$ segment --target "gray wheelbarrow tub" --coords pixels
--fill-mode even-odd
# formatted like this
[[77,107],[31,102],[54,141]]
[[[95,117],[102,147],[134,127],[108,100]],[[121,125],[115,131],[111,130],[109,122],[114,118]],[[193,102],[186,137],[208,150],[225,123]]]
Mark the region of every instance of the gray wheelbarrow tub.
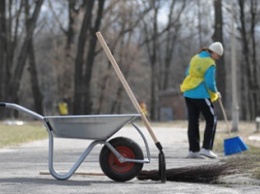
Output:
[[116,114],[114,115],[85,115],[73,116],[45,116],[44,119],[49,122],[52,128],[55,137],[70,138],[84,139],[101,140],[106,140],[114,134],[126,124],[131,121],[140,116],[139,114],[122,114],[118,115]]

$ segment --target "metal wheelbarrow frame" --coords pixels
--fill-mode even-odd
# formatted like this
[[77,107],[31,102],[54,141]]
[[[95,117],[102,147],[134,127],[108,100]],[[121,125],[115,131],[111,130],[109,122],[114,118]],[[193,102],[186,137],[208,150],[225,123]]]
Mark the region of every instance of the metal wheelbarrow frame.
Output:
[[[48,165],[50,174],[55,178],[59,180],[68,180],[75,172],[94,147],[98,144],[105,144],[100,154],[100,165],[104,173],[113,180],[118,181],[128,181],[138,175],[142,168],[144,163],[150,163],[150,150],[146,139],[143,133],[133,121],[141,115],[139,114],[129,114],[97,115],[79,115],[57,116],[43,116],[37,113],[17,104],[11,103],[0,102],[0,106],[10,108],[29,115],[38,120],[41,120],[44,124],[48,132],[49,142]],[[53,157],[54,153],[54,137],[63,138],[88,139],[93,140],[74,164],[67,173],[61,173],[55,170]],[[124,126],[124,125],[130,123],[135,128],[142,138],[146,151],[146,157],[144,158],[141,148],[133,141],[124,137],[116,138],[108,141],[108,139]],[[118,168],[111,167],[114,163],[118,165]],[[134,155],[138,155],[137,159]]]

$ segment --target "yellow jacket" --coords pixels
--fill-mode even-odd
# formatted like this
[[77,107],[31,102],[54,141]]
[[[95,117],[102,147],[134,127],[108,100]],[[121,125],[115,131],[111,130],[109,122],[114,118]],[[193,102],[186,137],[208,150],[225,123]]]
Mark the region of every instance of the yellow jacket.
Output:
[[[191,59],[190,66],[188,72],[188,73],[180,87],[181,91],[184,92],[190,90],[191,90],[197,87],[203,82],[204,82],[204,75],[205,73],[208,69],[210,67],[213,65],[215,66],[215,61],[210,57],[201,57],[200,55],[196,55]],[[217,93],[212,91],[208,88],[206,88],[206,89],[209,94],[210,98],[212,102],[218,99],[218,97]]]

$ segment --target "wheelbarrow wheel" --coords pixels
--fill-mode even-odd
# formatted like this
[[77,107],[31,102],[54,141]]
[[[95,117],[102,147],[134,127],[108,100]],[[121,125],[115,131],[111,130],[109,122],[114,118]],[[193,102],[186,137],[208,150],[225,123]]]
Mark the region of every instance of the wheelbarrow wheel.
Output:
[[[124,182],[132,179],[138,175],[142,169],[144,163],[126,162],[121,163],[118,159],[110,149],[106,146],[104,146],[101,151],[99,161],[101,168],[105,175],[115,181]],[[143,159],[143,153],[140,147],[135,142],[128,138],[122,137],[118,137],[109,141],[109,142],[122,156],[126,158],[137,159]]]

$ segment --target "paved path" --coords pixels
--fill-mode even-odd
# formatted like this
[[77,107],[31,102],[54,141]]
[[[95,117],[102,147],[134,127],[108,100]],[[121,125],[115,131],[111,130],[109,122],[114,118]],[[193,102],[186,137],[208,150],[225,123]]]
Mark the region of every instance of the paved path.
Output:
[[[164,184],[160,182],[152,181],[141,181],[136,179],[123,183],[114,182],[104,175],[98,176],[88,176],[76,175],[82,173],[102,173],[99,164],[99,155],[102,145],[97,145],[82,164],[75,175],[68,180],[62,181],[57,180],[48,174],[48,139],[27,144],[18,147],[14,147],[0,150],[0,194],[77,194],[90,193],[94,194],[113,193],[123,193],[162,194],[166,193],[193,194],[226,194],[245,194],[257,194],[260,190],[260,182],[258,181],[250,185],[244,184],[243,181],[239,181],[239,177],[236,178],[238,181],[230,180],[230,184],[205,184],[177,182],[172,182],[168,181]],[[159,127],[157,126],[153,128],[159,140],[163,146],[167,164],[167,169],[184,166],[197,165],[202,165],[211,162],[218,162],[218,160],[186,159],[187,151],[187,143],[186,130],[179,128]],[[66,171],[77,159],[82,151],[88,146],[90,141],[86,140],[63,139],[55,138],[55,145],[54,164],[56,169],[60,171]],[[151,163],[144,165],[143,169],[158,169],[158,151],[145,128],[141,128],[147,138],[150,148],[152,158]],[[134,140],[143,148],[142,142],[139,136],[133,128],[125,127],[115,135],[128,137]],[[224,157],[222,153],[218,153],[220,157]]]

